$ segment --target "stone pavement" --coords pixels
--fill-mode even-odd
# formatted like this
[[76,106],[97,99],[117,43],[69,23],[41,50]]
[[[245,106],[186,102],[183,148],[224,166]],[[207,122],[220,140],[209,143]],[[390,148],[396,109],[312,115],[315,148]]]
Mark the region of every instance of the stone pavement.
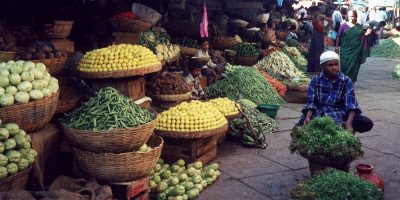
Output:
[[[199,200],[212,200],[232,199],[242,200],[249,199],[253,200],[264,199],[285,200],[290,199],[289,190],[300,181],[305,180],[310,177],[307,159],[291,154],[288,148],[291,140],[290,131],[300,116],[301,104],[288,104],[279,110],[277,118],[280,125],[280,131],[266,136],[269,146],[265,149],[244,148],[239,144],[227,141],[218,148],[218,157],[215,161],[219,163],[222,174],[220,179],[201,193]],[[400,60],[395,60],[379,58],[368,58],[367,62],[360,69],[359,80],[356,84],[356,95],[364,114],[372,119],[375,125],[371,132],[355,135],[361,139],[365,153],[364,157],[352,162],[350,171],[355,171],[355,165],[359,163],[365,163],[374,165],[374,172],[380,176],[385,182],[385,200],[400,200],[400,80],[392,79],[391,74],[395,65],[400,63]]]

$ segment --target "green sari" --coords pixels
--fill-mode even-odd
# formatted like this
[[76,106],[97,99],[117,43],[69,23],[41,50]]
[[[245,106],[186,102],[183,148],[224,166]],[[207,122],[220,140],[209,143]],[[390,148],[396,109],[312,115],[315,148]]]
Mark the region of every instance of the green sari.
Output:
[[357,77],[360,67],[360,65],[364,63],[369,55],[369,48],[362,45],[366,45],[364,38],[364,34],[363,25],[357,24],[346,31],[340,39],[340,61],[341,71],[346,75],[350,77],[353,83],[357,81]]

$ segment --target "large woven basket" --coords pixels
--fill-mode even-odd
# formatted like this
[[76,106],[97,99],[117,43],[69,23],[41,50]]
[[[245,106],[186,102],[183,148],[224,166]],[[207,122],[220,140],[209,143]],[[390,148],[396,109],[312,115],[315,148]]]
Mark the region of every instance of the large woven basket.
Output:
[[58,76],[56,77],[59,82],[60,94],[59,100],[57,106],[56,113],[63,113],[68,112],[72,110],[78,106],[80,102],[84,97],[84,95],[83,91],[81,91],[79,87],[76,87],[76,85],[71,83],[72,80],[68,77],[62,77]]
[[117,19],[110,19],[110,23],[114,30],[124,32],[141,32],[149,30],[151,27],[151,23],[145,21],[133,19],[128,19],[121,18]]
[[159,158],[163,147],[163,141],[161,137],[156,136],[152,136],[146,144],[154,149],[146,153],[133,152],[121,153],[122,154],[106,153],[98,154],[73,148],[73,154],[78,166],[86,176],[95,178],[101,182],[109,183],[122,182],[126,182],[138,179],[149,175],[153,167]]
[[194,54],[200,49],[195,48],[183,47],[181,45],[180,50],[180,54],[192,56],[196,55]]
[[54,29],[53,37],[56,38],[65,38],[69,36],[71,32],[74,21],[65,21],[55,20],[54,22],[54,26],[53,31]]
[[80,130],[69,127],[65,124],[61,124],[65,134],[66,138],[70,144],[82,150],[89,151],[95,153],[119,153],[131,151],[138,149],[141,146],[146,143],[151,136],[154,130],[155,126],[155,119],[152,122],[132,128],[121,129],[100,131],[88,131]]
[[216,49],[220,50],[231,49],[238,43],[235,39],[236,38],[228,37],[215,37],[212,43],[213,48]]
[[14,60],[16,56],[17,52],[16,52],[0,51],[0,61],[5,62],[12,60]]
[[67,57],[63,57],[59,58],[47,59],[36,60],[32,60],[32,62],[39,63],[43,63],[46,67],[51,75],[54,76],[60,73],[62,70],[67,59]]
[[113,32],[112,34],[115,39],[115,44],[138,44],[139,38],[139,33],[127,32]]
[[151,66],[149,66],[142,68],[131,70],[122,70],[106,72],[79,72],[79,75],[84,78],[122,78],[127,77],[138,76],[156,72],[160,71],[162,69],[162,65],[160,63],[159,65]]
[[251,66],[257,63],[258,56],[251,56],[247,57],[243,56],[236,56],[235,60],[235,64],[240,65]]
[[162,15],[161,15],[156,11],[144,5],[136,3],[133,3],[132,6],[132,12],[136,14],[138,17],[138,18],[148,22],[152,24],[153,25],[155,24],[161,19]]
[[187,139],[194,139],[205,138],[218,135],[224,132],[228,131],[228,129],[229,127],[227,123],[226,125],[220,127],[212,130],[202,131],[183,132],[169,131],[164,131],[156,130],[155,133],[160,136],[163,137],[168,138]]
[[190,92],[183,94],[165,95],[150,95],[150,97],[154,100],[164,102],[177,102],[190,100],[192,99],[192,95],[191,92]]
[[18,190],[25,189],[29,176],[32,166],[30,166],[24,170],[19,172],[0,181],[0,191],[3,192],[14,190]]
[[10,123],[14,123],[19,124],[20,128],[28,132],[32,132],[37,130],[41,128],[47,124],[53,116],[56,110],[59,96],[59,92],[58,92],[52,96],[22,104],[17,104],[10,106],[0,108],[0,118],[3,122]]

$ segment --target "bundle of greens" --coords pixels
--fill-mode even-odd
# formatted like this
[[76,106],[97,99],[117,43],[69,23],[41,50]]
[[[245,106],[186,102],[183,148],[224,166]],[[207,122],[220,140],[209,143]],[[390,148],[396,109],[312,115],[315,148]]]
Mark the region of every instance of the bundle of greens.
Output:
[[389,39],[383,40],[383,41],[380,45],[372,49],[371,54],[371,55],[379,57],[392,58],[400,58],[400,38],[398,37],[394,37]]
[[285,46],[282,50],[291,60],[299,70],[305,72],[308,64],[308,62],[307,60],[296,47],[289,47]]
[[242,142],[244,145],[252,147],[265,148],[268,146],[265,140],[265,134],[266,134],[279,129],[278,123],[273,119],[262,113],[255,108],[254,103],[246,99],[242,99],[238,101],[241,106],[244,115],[242,117],[235,119],[230,123],[230,127],[229,134],[234,138]]
[[236,44],[233,48],[233,51],[235,51],[237,56],[241,56],[248,57],[257,56],[259,55],[259,51],[251,44],[239,43],[240,44]]
[[312,199],[321,200],[327,199],[334,200],[342,200],[346,199],[357,200],[383,200],[383,193],[374,185],[364,180],[359,177],[345,172],[332,169],[327,169],[317,176],[309,180],[299,184],[291,191],[291,195],[292,199],[301,200],[314,200]]
[[209,98],[226,97],[232,100],[243,98],[247,98],[257,104],[261,104],[263,103],[276,105],[280,105],[284,103],[284,101],[276,91],[271,84],[266,81],[263,76],[258,73],[257,69],[249,67],[233,66],[226,66],[226,74],[224,79],[220,80],[206,88],[205,87],[205,92]]
[[314,118],[310,123],[292,132],[292,141],[289,148],[292,153],[296,152],[303,156],[307,158],[313,156],[318,155],[323,156],[337,160],[345,161],[349,162],[364,154],[361,148],[361,143],[359,139],[355,137],[352,133],[337,125],[335,123],[331,118],[327,117]]

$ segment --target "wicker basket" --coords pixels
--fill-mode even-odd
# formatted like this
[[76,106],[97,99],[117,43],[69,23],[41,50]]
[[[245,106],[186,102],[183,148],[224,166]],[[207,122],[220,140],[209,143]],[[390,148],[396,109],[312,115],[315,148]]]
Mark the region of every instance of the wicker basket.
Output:
[[153,121],[147,124],[141,125],[133,128],[119,129],[107,131],[89,131],[79,130],[69,127],[65,124],[61,124],[65,134],[66,138],[70,144],[82,150],[89,151],[95,153],[119,153],[132,151],[137,149],[141,146],[146,143],[151,136],[154,130],[155,126],[155,119]]
[[53,76],[54,76],[60,73],[62,70],[67,59],[67,57],[63,57],[59,58],[47,59],[36,60],[32,60],[32,62],[39,63],[43,63],[46,67],[47,68],[49,73]]
[[112,34],[115,39],[115,44],[138,44],[139,39],[139,35],[138,33],[122,32],[113,32]]
[[56,38],[66,38],[70,35],[71,31],[74,21],[65,21],[55,20],[54,23],[54,30],[53,37]]
[[224,132],[227,132],[229,127],[227,123],[226,125],[220,127],[212,130],[202,131],[185,132],[165,131],[156,130],[155,132],[156,134],[161,136],[162,137],[170,138],[185,139],[194,139],[205,138],[213,136],[218,135]]
[[243,56],[236,56],[235,60],[235,64],[240,65],[251,66],[257,63],[258,56],[251,56],[247,57]]
[[229,121],[230,121],[237,118],[241,117],[242,115],[239,111],[237,114],[225,116]]
[[0,191],[3,192],[14,190],[18,190],[25,189],[29,176],[32,166],[30,166],[24,170],[19,172],[0,181]]
[[18,124],[20,128],[28,132],[32,132],[41,128],[48,123],[53,116],[56,110],[59,96],[59,92],[58,92],[52,96],[22,104],[17,104],[10,106],[0,108],[0,118],[3,122],[8,123],[12,122]]
[[78,166],[86,176],[95,178],[100,181],[105,183],[126,182],[138,179],[149,175],[154,165],[155,165],[161,154],[162,148],[164,143],[161,137],[156,136],[152,136],[146,144],[154,149],[146,153],[132,152],[123,153],[119,154],[109,153],[98,154],[73,148],[73,154]]
[[57,106],[56,113],[63,113],[68,112],[72,110],[78,106],[80,102],[84,97],[83,91],[80,90],[79,87],[76,87],[75,84],[71,84],[71,81],[69,77],[56,77],[59,82],[60,94],[59,100]]
[[194,48],[184,47],[180,46],[180,54],[192,56],[196,55],[195,54],[199,49]]
[[152,24],[153,25],[155,24],[161,19],[162,15],[161,15],[156,11],[144,5],[136,3],[133,3],[132,6],[132,12],[136,14],[138,17],[139,18]]
[[191,92],[190,92],[183,94],[165,95],[150,95],[153,100],[164,102],[177,102],[191,100],[192,98],[192,96]]
[[228,37],[218,37],[214,39],[212,43],[213,48],[219,50],[232,49],[238,42],[234,39],[236,38]]
[[149,66],[137,69],[131,70],[124,70],[105,72],[79,72],[79,75],[84,78],[122,78],[136,76],[142,76],[146,74],[157,72],[161,70],[162,69],[162,65],[160,63],[159,65],[151,66]]
[[0,61],[5,62],[12,60],[14,60],[16,57],[17,52],[16,54],[16,52],[0,51]]
[[110,23],[114,30],[122,32],[143,32],[148,30],[151,28],[151,24],[149,22],[141,21],[143,20],[128,19],[120,18],[118,19],[110,19]]

